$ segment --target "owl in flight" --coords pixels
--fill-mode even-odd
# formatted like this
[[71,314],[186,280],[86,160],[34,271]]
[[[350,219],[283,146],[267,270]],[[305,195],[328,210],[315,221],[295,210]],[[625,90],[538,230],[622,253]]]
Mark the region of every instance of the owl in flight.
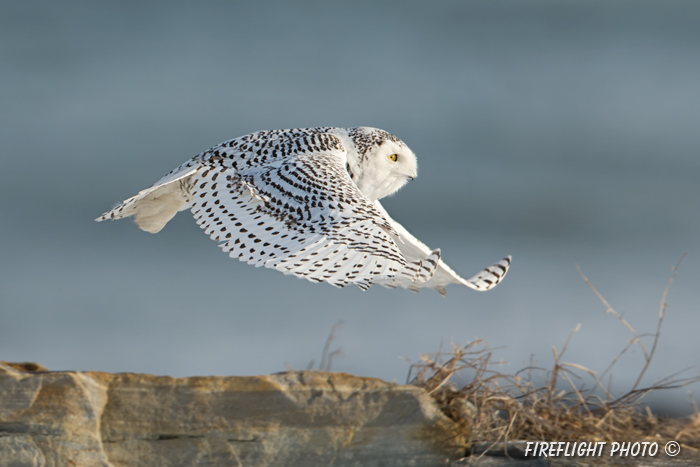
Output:
[[463,279],[441,260],[439,249],[432,250],[389,216],[378,200],[394,193],[417,175],[416,156],[399,138],[385,131],[369,127],[346,128],[321,127],[256,132],[220,144],[192,158],[146,189],[96,219],[100,221],[133,216],[139,228],[151,233],[158,233],[178,211],[190,209],[199,225],[229,256],[259,267],[264,266],[316,282],[327,282],[338,287],[354,284],[365,290],[375,283],[388,287],[402,287],[417,291],[424,287],[431,288],[444,295],[447,284],[460,284],[476,290],[487,290],[497,285],[505,275],[512,261],[509,256],[469,279]]

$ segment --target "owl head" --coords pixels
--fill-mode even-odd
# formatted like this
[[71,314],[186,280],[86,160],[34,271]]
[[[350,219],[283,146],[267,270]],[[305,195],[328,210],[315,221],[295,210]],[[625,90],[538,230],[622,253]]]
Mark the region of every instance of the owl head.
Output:
[[336,133],[340,136],[347,151],[348,171],[351,177],[362,193],[371,200],[377,200],[394,193],[417,176],[417,161],[413,152],[397,137],[383,130],[369,127],[339,128]]

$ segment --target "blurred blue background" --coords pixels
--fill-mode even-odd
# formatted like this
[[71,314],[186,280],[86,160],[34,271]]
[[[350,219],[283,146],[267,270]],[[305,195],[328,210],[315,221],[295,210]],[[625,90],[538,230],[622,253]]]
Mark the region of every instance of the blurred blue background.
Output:
[[[644,384],[698,363],[700,278],[700,3],[692,1],[581,1],[283,2],[22,2],[0,1],[0,191],[3,202],[0,251],[0,360],[37,361],[53,369],[145,372],[178,376],[213,374],[238,375],[271,373],[317,361],[332,324],[345,320],[331,348],[342,347],[344,356],[335,360],[332,369],[404,382],[411,358],[478,337],[486,339],[513,372],[527,364],[533,353],[542,367],[553,364],[551,346],[561,347],[572,328],[582,323],[564,358],[601,372],[631,337],[585,284],[575,267],[577,263],[605,297],[641,333],[654,333],[662,291],[678,258],[688,253],[669,295],[661,342]],[[383,204],[391,215],[431,247],[441,247],[445,261],[466,277],[510,253],[515,259],[505,282],[487,294],[450,286],[446,299],[431,291],[333,289],[232,261],[200,231],[189,213],[181,213],[157,236],[142,232],[131,222],[95,223],[93,218],[146,187],[184,161],[219,142],[257,130],[326,125],[379,127],[398,135],[419,155],[419,178]],[[615,393],[629,389],[645,362],[637,349],[623,356],[615,371]],[[645,401],[672,414],[691,412],[686,388],[652,395]]]

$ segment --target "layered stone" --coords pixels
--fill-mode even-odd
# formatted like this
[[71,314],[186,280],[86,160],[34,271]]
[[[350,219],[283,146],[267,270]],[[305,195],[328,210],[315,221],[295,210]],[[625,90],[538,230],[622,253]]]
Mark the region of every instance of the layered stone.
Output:
[[464,440],[457,425],[443,414],[425,390],[347,374],[304,371],[249,377],[201,377],[179,378],[141,374],[114,374],[94,372],[28,372],[0,363],[0,465],[33,466],[220,466],[350,466],[447,465],[464,454]]

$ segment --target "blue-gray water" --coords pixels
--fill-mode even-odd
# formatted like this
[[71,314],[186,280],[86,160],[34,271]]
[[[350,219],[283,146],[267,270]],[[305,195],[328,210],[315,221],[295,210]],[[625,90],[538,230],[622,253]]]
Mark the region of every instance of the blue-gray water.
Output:
[[[655,331],[661,294],[678,258],[688,253],[670,293],[661,340],[645,384],[699,362],[700,274],[700,2],[622,1],[246,2],[24,2],[0,1],[0,192],[3,202],[0,251],[0,360],[35,360],[53,369],[129,371],[177,375],[270,373],[318,361],[328,330],[339,320],[346,321],[333,346],[341,346],[344,356],[334,362],[335,370],[404,381],[410,360],[450,343],[485,338],[516,371],[535,353],[541,366],[552,364],[551,345],[561,347],[571,328],[583,324],[564,358],[601,372],[631,337],[584,283],[574,265],[578,264],[609,302],[643,334]],[[445,299],[431,291],[332,289],[230,260],[202,233],[188,213],[181,213],[157,236],[140,231],[129,221],[96,224],[92,218],[146,187],[185,160],[216,143],[257,130],[321,125],[381,127],[401,137],[419,157],[419,178],[384,204],[392,215],[431,247],[441,247],[445,261],[466,277],[510,253],[514,266],[500,287],[485,294],[451,286]],[[614,372],[616,392],[629,388],[644,364],[638,350],[623,356]],[[690,412],[686,388],[652,396],[648,402],[677,413]]]

